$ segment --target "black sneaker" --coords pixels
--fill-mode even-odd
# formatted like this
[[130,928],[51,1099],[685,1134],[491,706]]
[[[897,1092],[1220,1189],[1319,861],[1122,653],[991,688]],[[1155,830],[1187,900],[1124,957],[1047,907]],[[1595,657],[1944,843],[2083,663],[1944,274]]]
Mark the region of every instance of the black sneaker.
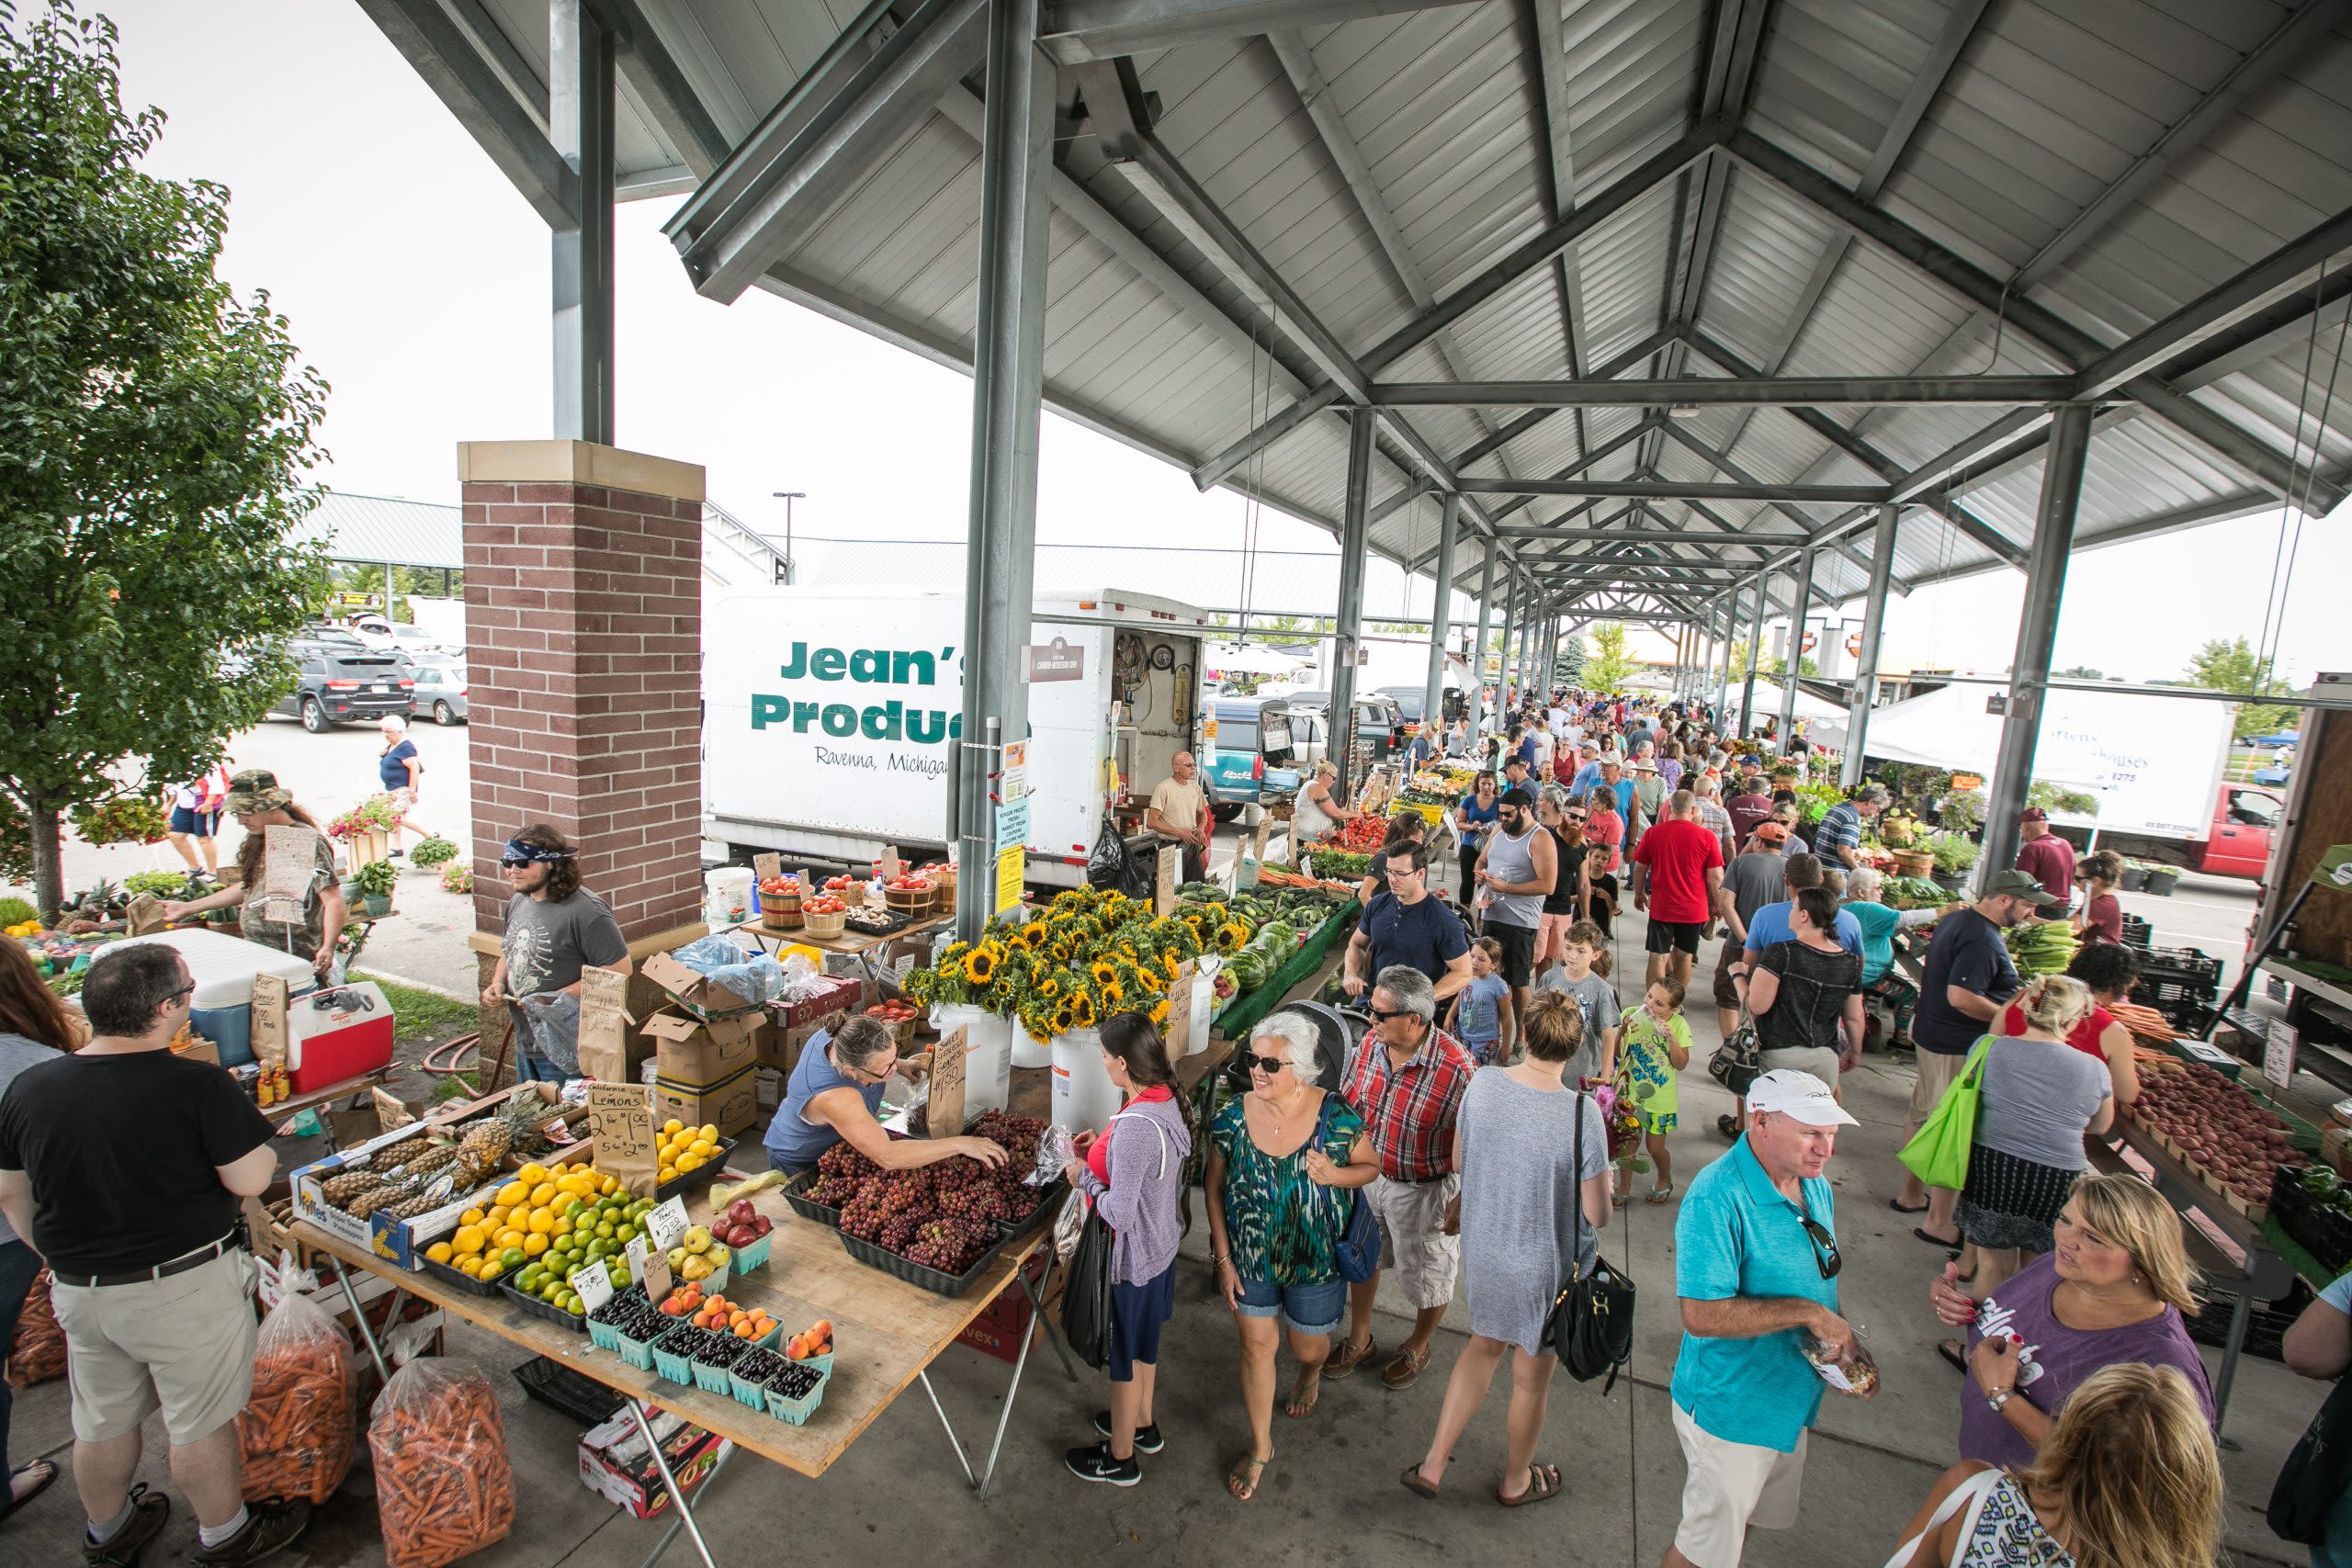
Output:
[[1127,1487],[1136,1484],[1141,1477],[1140,1465],[1133,1455],[1124,1461],[1114,1459],[1106,1443],[1068,1450],[1065,1462],[1071,1472],[1084,1480]]
[[[1136,1451],[1146,1454],[1158,1454],[1164,1446],[1164,1439],[1156,1423],[1136,1429],[1134,1435],[1133,1446]],[[1093,1417],[1094,1429],[1107,1440],[1112,1436],[1112,1416],[1108,1411],[1098,1411]]]
[[145,1546],[163,1529],[170,1511],[169,1498],[151,1492],[145,1483],[132,1486],[128,1496],[132,1517],[103,1545],[90,1541],[86,1526],[81,1535],[83,1559],[92,1568],[134,1568]]
[[198,1545],[189,1561],[198,1568],[233,1568],[260,1562],[300,1538],[311,1522],[312,1506],[308,1499],[273,1500],[248,1505],[246,1525],[229,1540],[210,1548]]
[[392,848],[388,851],[388,858],[403,858],[403,851],[398,848]]

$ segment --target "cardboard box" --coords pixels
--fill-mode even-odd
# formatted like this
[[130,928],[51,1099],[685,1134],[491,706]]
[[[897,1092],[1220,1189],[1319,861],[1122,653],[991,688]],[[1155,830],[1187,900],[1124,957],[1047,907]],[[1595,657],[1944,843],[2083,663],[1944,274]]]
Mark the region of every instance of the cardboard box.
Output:
[[762,1064],[790,1074],[808,1043],[819,1033],[837,1030],[849,1015],[843,1008],[791,1027],[778,1026],[771,1030],[768,1038],[771,1043],[761,1058]]
[[[584,1433],[578,1449],[580,1477],[589,1490],[642,1518],[653,1517],[673,1504],[634,1418],[625,1411]],[[730,1441],[686,1422],[674,1414],[655,1407],[650,1418],[665,1460],[681,1490],[690,1493],[706,1478],[732,1447]]]
[[705,1019],[752,1010],[763,1004],[746,998],[711,978],[702,976],[667,953],[649,956],[639,970],[644,978],[661,988],[675,1004]]
[[756,1107],[761,1113],[772,1113],[781,1103],[787,1074],[771,1066],[760,1066],[753,1069]]
[[662,1011],[645,1020],[641,1027],[648,1037],[655,1041],[658,1078],[684,1084],[713,1085],[726,1080],[756,1060],[760,1032],[768,1025],[764,1013],[741,1014],[707,1020],[676,1011]]
[[476,1190],[451,1193],[447,1201],[421,1214],[399,1221],[381,1212],[361,1218],[347,1213],[325,1201],[324,1184],[335,1176],[370,1166],[375,1150],[415,1135],[414,1125],[390,1131],[294,1171],[291,1180],[296,1214],[335,1236],[413,1270],[429,1243],[454,1231],[462,1213],[494,1190],[503,1176]]
[[771,1004],[770,1009],[781,1027],[793,1027],[861,1004],[864,983],[854,978],[841,977],[799,1000]]
[[[1031,1329],[1035,1315],[1030,1302],[1018,1281],[1009,1282],[998,1296],[956,1336],[959,1342],[1010,1363],[1018,1359],[1023,1339]],[[1042,1292],[1048,1254],[1039,1249],[1023,1263],[1032,1289]]]
[[661,1120],[674,1118],[689,1125],[711,1124],[724,1136],[731,1136],[749,1126],[757,1117],[757,1088],[753,1066],[747,1065],[729,1078],[711,1085],[679,1084],[657,1076],[654,1085],[655,1116]]

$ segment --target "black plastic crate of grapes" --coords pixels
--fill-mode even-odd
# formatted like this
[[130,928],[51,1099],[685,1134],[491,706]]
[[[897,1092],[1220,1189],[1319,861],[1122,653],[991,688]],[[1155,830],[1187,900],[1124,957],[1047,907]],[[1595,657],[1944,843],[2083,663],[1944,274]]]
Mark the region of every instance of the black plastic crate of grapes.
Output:
[[840,1228],[841,1210],[806,1196],[807,1189],[815,1183],[822,1173],[813,1168],[784,1184],[780,1191],[793,1211],[805,1218],[835,1230]]
[[1009,1240],[1029,1230],[1042,1219],[1048,1217],[1057,1212],[1069,1190],[1067,1177],[1058,1177],[1041,1189],[1032,1190],[1039,1193],[1038,1202],[1026,1214],[1016,1220],[1000,1220],[996,1222],[1001,1236]]
[[1006,1243],[1002,1238],[984,1252],[962,1275],[950,1275],[921,1264],[842,1230],[837,1233],[847,1252],[854,1258],[915,1286],[946,1297],[960,1297],[993,1265]]

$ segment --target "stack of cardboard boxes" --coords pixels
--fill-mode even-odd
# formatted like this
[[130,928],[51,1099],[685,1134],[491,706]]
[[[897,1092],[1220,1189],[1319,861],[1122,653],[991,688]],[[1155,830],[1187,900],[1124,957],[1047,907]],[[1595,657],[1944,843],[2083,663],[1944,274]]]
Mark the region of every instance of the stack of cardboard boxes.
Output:
[[736,1136],[778,1103],[784,1082],[809,1038],[839,1022],[862,997],[858,980],[840,978],[813,996],[787,1005],[751,1003],[663,953],[647,961],[644,975],[665,991],[672,1005],[643,1021],[641,1031],[655,1046],[655,1115],[694,1125],[712,1124],[724,1136]]

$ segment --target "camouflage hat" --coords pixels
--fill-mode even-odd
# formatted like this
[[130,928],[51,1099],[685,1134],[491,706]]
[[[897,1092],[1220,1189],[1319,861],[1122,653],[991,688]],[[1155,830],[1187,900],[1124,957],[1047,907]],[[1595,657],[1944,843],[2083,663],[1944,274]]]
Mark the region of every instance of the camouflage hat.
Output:
[[273,772],[264,769],[249,769],[232,775],[223,807],[232,815],[240,816],[278,809],[293,803],[293,793],[280,786]]

